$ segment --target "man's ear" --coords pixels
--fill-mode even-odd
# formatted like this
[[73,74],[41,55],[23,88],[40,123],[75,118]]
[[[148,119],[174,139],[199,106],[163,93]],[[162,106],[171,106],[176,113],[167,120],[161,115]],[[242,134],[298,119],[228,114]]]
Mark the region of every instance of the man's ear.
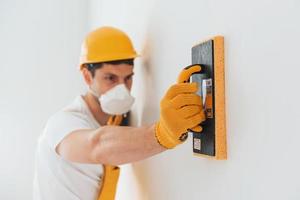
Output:
[[86,83],[86,84],[91,85],[93,80],[92,74],[91,73],[87,68],[83,68],[82,71],[83,76]]

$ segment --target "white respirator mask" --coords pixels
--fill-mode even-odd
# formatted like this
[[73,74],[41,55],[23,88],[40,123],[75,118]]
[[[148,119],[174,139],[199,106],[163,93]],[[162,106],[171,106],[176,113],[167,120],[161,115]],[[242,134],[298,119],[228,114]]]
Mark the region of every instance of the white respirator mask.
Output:
[[105,93],[101,95],[99,95],[94,91],[90,88],[89,89],[92,94],[96,97],[97,97],[100,103],[102,110],[106,113],[112,115],[121,115],[127,113],[130,109],[134,102],[134,97],[132,97],[129,91],[124,84],[119,84],[111,89]]

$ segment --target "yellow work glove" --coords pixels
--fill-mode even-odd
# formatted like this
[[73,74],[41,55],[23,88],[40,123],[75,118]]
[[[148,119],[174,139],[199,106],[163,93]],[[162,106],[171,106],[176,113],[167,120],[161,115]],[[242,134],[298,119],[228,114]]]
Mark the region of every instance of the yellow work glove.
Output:
[[198,88],[197,83],[188,83],[189,78],[192,74],[201,70],[201,67],[198,65],[193,65],[184,69],[179,76],[177,84],[171,86],[163,98],[160,103],[160,119],[155,125],[155,135],[159,143],[164,147],[169,149],[174,147],[182,143],[186,140],[187,136],[187,132],[191,129],[196,132],[202,132],[202,127],[198,125],[205,120],[205,115],[203,109],[202,101],[201,97],[196,94]]

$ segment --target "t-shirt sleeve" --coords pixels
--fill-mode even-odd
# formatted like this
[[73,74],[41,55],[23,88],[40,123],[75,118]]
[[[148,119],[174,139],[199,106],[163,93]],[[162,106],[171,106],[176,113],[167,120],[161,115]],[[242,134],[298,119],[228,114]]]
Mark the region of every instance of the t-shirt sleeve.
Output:
[[68,134],[69,134],[74,131],[81,129],[91,129],[93,128],[88,121],[82,114],[78,113],[74,113],[70,112],[60,111],[52,116],[48,121],[45,128],[45,136],[50,146],[54,151],[56,147]]

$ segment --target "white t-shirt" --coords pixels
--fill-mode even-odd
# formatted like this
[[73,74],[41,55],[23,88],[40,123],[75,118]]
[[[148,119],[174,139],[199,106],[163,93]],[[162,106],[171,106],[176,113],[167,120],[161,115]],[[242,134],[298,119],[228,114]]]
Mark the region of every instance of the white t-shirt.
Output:
[[36,156],[35,171],[33,197],[34,200],[93,200],[97,199],[99,190],[102,184],[103,170],[103,165],[99,164],[87,164],[68,161],[55,152],[55,148],[62,140],[66,136],[74,130],[83,129],[95,129],[100,126],[94,118],[83,98],[79,95],[73,103],[55,114],[49,119],[43,133],[39,138]]

